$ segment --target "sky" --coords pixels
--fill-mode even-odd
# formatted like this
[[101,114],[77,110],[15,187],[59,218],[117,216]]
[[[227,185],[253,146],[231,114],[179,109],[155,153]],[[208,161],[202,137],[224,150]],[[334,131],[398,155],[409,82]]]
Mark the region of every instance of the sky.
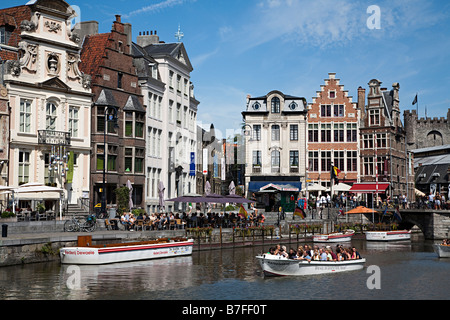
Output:
[[[141,31],[157,30],[160,40],[167,42],[176,42],[175,35],[179,26],[184,35],[183,41],[194,70],[191,74],[196,99],[200,101],[197,120],[206,126],[213,122],[218,137],[226,137],[240,129],[242,122],[241,112],[246,109],[246,95],[263,96],[273,90],[279,90],[285,94],[304,97],[310,104],[330,72],[334,72],[353,100],[357,100],[357,89],[360,85],[368,90],[368,82],[374,78],[382,81],[382,87],[391,88],[394,81],[400,84],[400,111],[418,109],[420,116],[437,117],[446,117],[450,104],[450,1],[424,0],[205,0],[74,0],[67,3],[79,7],[81,21],[95,20],[99,22],[99,32],[109,32],[116,14],[120,14],[123,22],[132,23],[133,42]],[[4,7],[26,4],[27,0],[1,0]],[[413,106],[412,102],[417,93],[419,103]]]

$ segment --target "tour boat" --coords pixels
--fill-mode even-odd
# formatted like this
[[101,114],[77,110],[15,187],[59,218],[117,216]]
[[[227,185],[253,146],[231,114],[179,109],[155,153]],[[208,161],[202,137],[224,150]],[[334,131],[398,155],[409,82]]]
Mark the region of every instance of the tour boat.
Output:
[[439,258],[450,258],[450,245],[436,244],[434,244],[433,247],[434,251],[438,254]]
[[327,234],[318,234],[313,236],[313,241],[316,242],[344,242],[351,241],[353,235],[354,235],[355,231],[350,229],[343,232],[339,232]]
[[65,247],[60,249],[60,253],[61,263],[66,264],[89,264],[94,265],[133,261],[191,255],[193,246],[193,239],[183,239],[179,238],[173,239],[162,238],[157,240],[99,245],[92,245],[90,241],[80,245],[80,238],[77,247]]
[[363,268],[366,261],[364,258],[360,259],[339,261],[320,261],[310,260],[312,261],[289,259],[276,255],[264,254],[256,257],[259,261],[265,275],[272,276],[296,276],[313,275],[331,273],[359,270]]
[[398,230],[394,231],[367,231],[365,232],[366,236],[366,240],[371,241],[391,241],[406,240],[410,240],[411,236],[411,231],[409,230]]

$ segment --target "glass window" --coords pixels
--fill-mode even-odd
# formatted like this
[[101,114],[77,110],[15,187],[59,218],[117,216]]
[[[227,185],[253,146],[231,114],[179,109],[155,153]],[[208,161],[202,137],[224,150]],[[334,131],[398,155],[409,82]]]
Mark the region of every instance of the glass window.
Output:
[[253,125],[253,139],[259,141],[261,140],[261,125]]
[[310,151],[308,154],[308,167],[311,172],[318,172],[319,170],[319,160],[318,151]]
[[337,142],[344,142],[344,124],[342,123],[340,124],[334,124],[334,141]]
[[79,109],[74,107],[69,107],[69,132],[70,132],[72,137],[78,137],[78,121],[79,121],[78,117]]
[[331,142],[331,124],[321,124],[321,142]]
[[352,171],[354,172],[358,171],[357,168],[357,151],[347,151],[347,171]]
[[131,148],[125,148],[125,156],[124,160],[125,164],[125,172],[133,172],[133,149]]
[[321,172],[329,172],[331,167],[331,151],[321,151],[321,169],[320,167]]
[[253,150],[253,155],[252,164],[255,165],[261,165],[261,151],[259,150]]
[[56,104],[51,102],[48,102],[46,105],[46,130],[56,130],[56,123],[57,117],[56,112],[57,112],[56,108]]
[[280,139],[280,126],[278,125],[272,125],[272,141],[279,141]]
[[321,105],[321,117],[331,117],[331,105]]
[[271,153],[271,163],[272,167],[280,167],[280,152],[277,150],[273,150]]
[[20,132],[29,133],[31,130],[31,101],[29,100],[23,100],[23,98],[20,102]]
[[135,168],[134,172],[139,173],[143,173],[144,171],[144,157],[145,153],[144,149],[140,148],[136,148],[135,151]]
[[380,116],[379,109],[371,109],[373,110],[369,110],[369,126],[373,126],[381,124],[380,123]]
[[298,140],[298,125],[296,124],[292,124],[294,125],[290,125],[290,139],[291,141],[295,141]]
[[348,123],[347,126],[347,142],[357,142],[357,124],[355,123]]
[[133,113],[131,112],[125,112],[125,136],[130,137],[134,136],[133,135]]
[[318,124],[308,124],[308,141],[311,142],[317,142],[319,141],[318,134],[319,136]]
[[274,113],[280,113],[280,99],[278,97],[274,97],[273,99],[272,97],[271,104],[271,112]]
[[19,185],[25,183],[29,182],[29,175],[30,163],[29,159],[31,154],[27,151],[19,151],[18,172],[19,170]]
[[299,164],[299,154],[298,150],[291,150],[290,153],[290,160],[289,162],[291,167],[297,167]]

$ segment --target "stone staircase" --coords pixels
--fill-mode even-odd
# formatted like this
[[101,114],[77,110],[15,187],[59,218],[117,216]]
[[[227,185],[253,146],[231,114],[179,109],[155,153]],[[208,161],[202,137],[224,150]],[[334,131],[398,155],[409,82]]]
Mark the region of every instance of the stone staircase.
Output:
[[72,217],[70,216],[84,217],[88,216],[89,212],[84,209],[85,208],[78,204],[68,204],[66,215],[67,216]]

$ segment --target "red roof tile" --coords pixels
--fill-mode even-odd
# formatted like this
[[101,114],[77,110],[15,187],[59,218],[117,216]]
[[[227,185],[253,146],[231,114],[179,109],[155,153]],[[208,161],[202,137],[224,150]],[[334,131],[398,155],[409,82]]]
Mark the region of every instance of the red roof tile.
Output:
[[107,45],[110,34],[108,33],[104,33],[102,34],[98,34],[86,36],[84,41],[80,59],[81,59],[80,70],[94,77],[97,72],[98,68],[102,63],[105,56],[105,49]]

